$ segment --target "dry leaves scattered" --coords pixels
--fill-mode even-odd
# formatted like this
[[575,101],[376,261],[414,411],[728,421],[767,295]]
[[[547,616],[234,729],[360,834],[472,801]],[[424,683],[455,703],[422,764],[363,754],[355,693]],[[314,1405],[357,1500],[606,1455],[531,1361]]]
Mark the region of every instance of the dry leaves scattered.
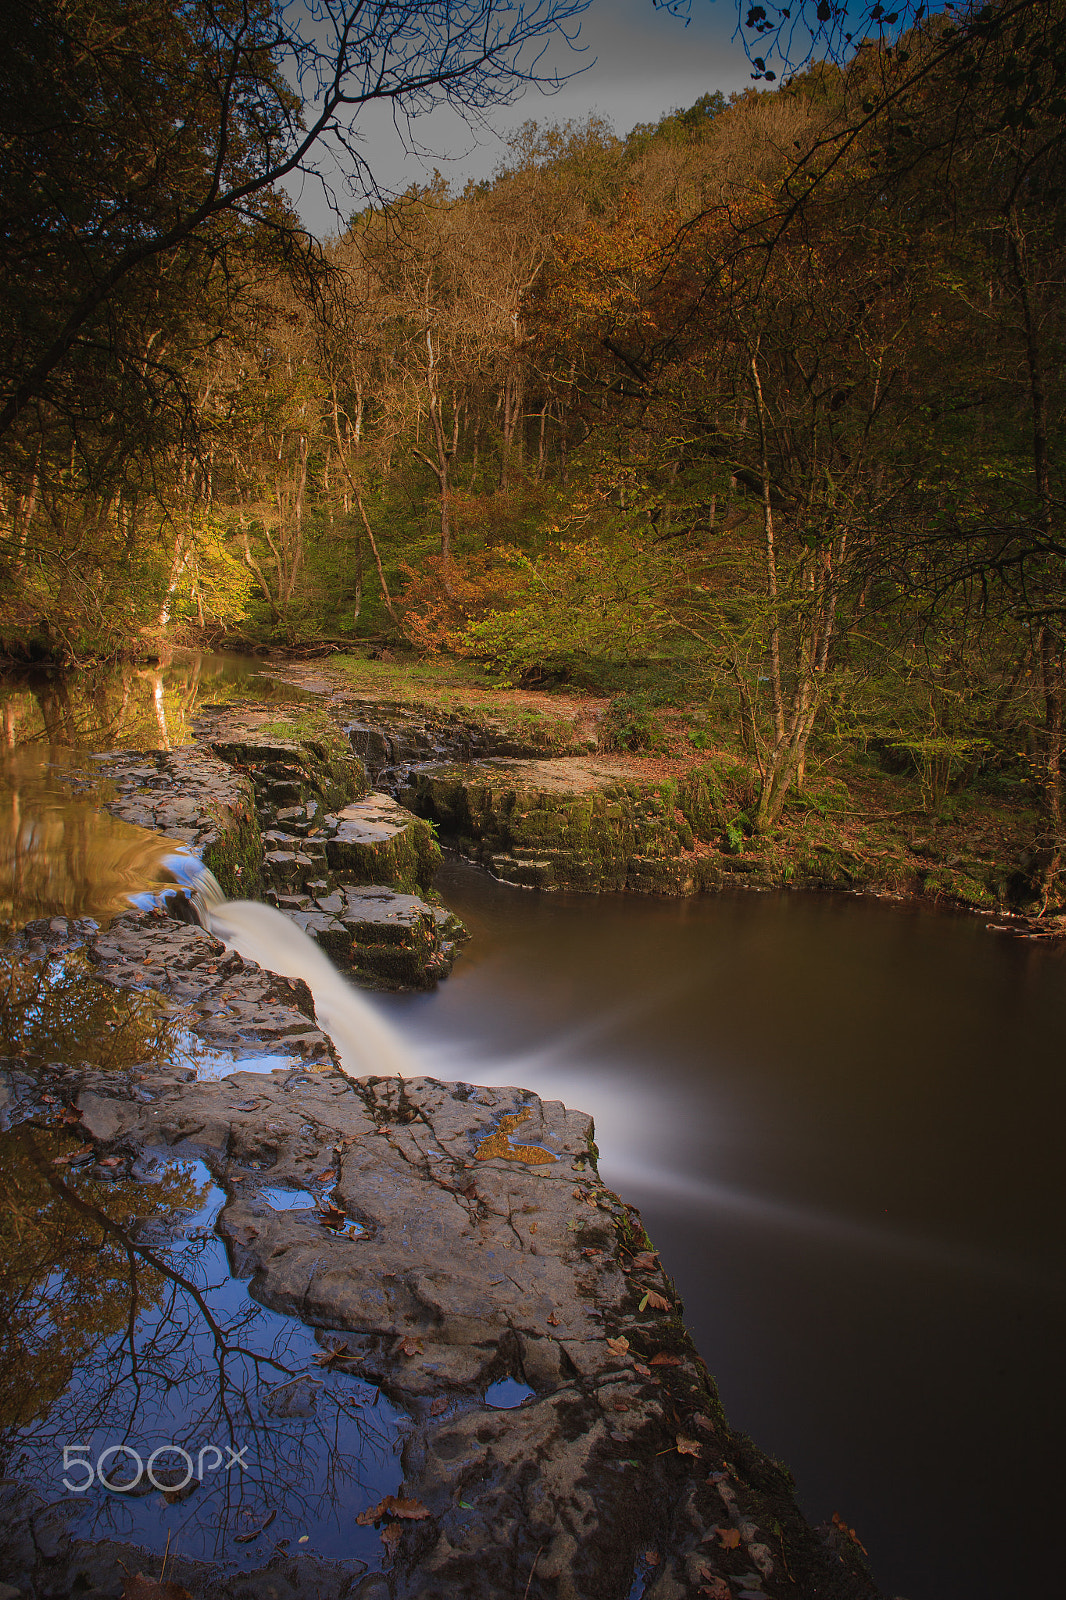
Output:
[[680,1366],[682,1363],[682,1358],[676,1355],[665,1352],[660,1352],[650,1358],[650,1366]]
[[699,1458],[702,1448],[699,1442],[678,1433],[676,1437],[676,1447],[679,1454]]

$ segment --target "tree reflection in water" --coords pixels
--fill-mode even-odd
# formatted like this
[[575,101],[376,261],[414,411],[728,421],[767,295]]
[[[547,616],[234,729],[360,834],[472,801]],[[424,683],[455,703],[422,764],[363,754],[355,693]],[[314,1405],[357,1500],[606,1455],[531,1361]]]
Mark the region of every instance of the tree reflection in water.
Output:
[[[380,1545],[374,1530],[356,1527],[355,1516],[401,1483],[399,1455],[410,1422],[371,1385],[315,1361],[323,1353],[309,1328],[256,1304],[229,1271],[225,1249],[211,1225],[225,1197],[202,1164],[170,1163],[153,1183],[92,1179],[69,1160],[79,1148],[69,1135],[25,1124],[0,1136],[0,1182],[9,1201],[0,1215],[0,1475],[62,1503],[73,1532],[83,1537],[127,1539],[184,1555],[243,1564],[258,1562],[278,1540],[300,1541],[317,1554],[380,1563]],[[64,1468],[64,1447],[95,1466],[101,1452],[125,1444],[144,1461],[168,1443],[185,1450],[204,1475],[167,1494],[142,1481],[126,1493],[94,1483],[85,1494],[68,1493],[61,1480],[86,1481],[85,1467]],[[153,1475],[166,1486],[188,1476],[183,1458],[171,1451],[157,1457]],[[129,1483],[138,1470],[132,1454],[117,1451],[105,1463],[112,1484]],[[270,1537],[244,1539],[268,1524]],[[246,1470],[231,1461],[242,1452]]]

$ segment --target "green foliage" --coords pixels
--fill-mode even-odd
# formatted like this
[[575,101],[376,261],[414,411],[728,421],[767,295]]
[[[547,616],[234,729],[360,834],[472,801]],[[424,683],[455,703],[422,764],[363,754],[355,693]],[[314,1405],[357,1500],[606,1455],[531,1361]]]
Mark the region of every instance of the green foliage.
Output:
[[653,752],[663,749],[665,742],[663,731],[654,713],[652,696],[639,692],[617,695],[611,701],[600,723],[601,741],[606,749]]

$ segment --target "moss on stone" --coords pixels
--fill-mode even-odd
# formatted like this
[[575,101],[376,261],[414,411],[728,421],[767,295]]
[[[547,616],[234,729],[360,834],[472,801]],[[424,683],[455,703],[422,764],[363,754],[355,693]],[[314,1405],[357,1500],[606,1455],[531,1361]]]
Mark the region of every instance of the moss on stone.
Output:
[[203,851],[204,865],[212,872],[224,894],[231,899],[258,899],[262,892],[262,866],[263,848],[259,825],[254,812],[249,811],[215,813],[220,836]]

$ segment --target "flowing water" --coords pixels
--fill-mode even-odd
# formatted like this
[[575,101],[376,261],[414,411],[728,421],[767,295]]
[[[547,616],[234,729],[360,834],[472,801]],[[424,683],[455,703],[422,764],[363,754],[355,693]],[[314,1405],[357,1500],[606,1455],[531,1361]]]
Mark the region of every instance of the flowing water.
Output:
[[[453,861],[436,885],[473,934],[448,982],[433,994],[368,997],[357,992],[280,912],[247,902],[206,905],[214,929],[247,957],[307,981],[348,1072],[404,1073],[528,1087],[595,1115],[604,1178],[638,1206],[685,1300],[688,1325],[718,1382],[731,1420],[796,1471],[799,1500],[814,1521],[838,1512],[865,1542],[884,1590],[911,1600],[1028,1600],[1058,1587],[1064,1439],[1063,1114],[1066,1109],[1066,954],[989,934],[979,920],[838,897],[743,895],[690,901],[524,894]],[[15,687],[0,694],[0,721],[10,750],[0,765],[0,890],[7,915],[105,914],[177,877],[188,882],[189,861],[94,810],[68,747],[179,743],[203,698],[270,687],[243,663],[185,663],[153,678]],[[144,996],[120,1028],[85,1005],[86,983],[71,971],[66,989],[26,1000],[25,1015],[49,1036],[48,1059],[81,1058],[76,1029],[129,1043],[139,1060],[159,1023]],[[264,1338],[301,1338],[291,1325],[263,1326]],[[393,1444],[369,1472],[392,1472]]]
[[885,1591],[915,1600],[1008,1600],[1051,1592],[1060,1564],[1063,1404],[1061,1361],[1066,1322],[1061,1137],[1065,1107],[1066,959],[1061,952],[1003,940],[975,919],[833,897],[751,895],[686,902],[524,894],[452,861],[436,883],[474,935],[449,982],[433,995],[360,997],[283,917],[246,904],[216,908],[212,925],[247,956],[308,981],[350,1072],[387,1071],[524,1087],[594,1113],[605,1179],[638,1205],[685,1302],[688,1325],[717,1379],[730,1418],[796,1472],[800,1503],[815,1522],[839,1513],[864,1541]]
[[604,1178],[639,1206],[684,1299],[688,1326],[719,1383],[729,1418],[794,1470],[802,1506],[814,1521],[839,1512],[867,1546],[885,1592],[912,1600],[1020,1600],[1054,1592],[1061,1574],[1066,1286],[1063,1272],[1066,953],[991,935],[980,920],[839,897],[748,895],[684,901],[523,894],[456,862],[436,882],[473,935],[449,982],[434,995],[382,997],[380,1004],[435,1075],[526,1086],[595,1114]]

